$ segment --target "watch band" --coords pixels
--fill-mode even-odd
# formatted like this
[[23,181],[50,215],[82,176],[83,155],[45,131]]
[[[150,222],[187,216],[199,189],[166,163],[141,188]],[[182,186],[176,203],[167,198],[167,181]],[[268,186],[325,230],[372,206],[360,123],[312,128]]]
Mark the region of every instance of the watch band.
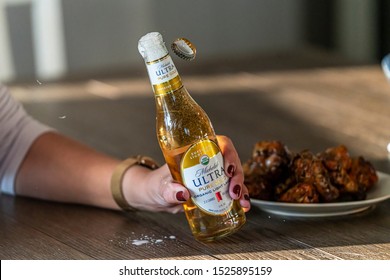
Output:
[[115,201],[122,210],[127,211],[136,211],[136,209],[128,204],[124,196],[123,190],[123,186],[122,184],[124,175],[128,169],[135,165],[138,165],[146,167],[152,170],[156,169],[160,166],[151,158],[147,157],[138,155],[138,156],[129,158],[123,161],[115,168],[111,178],[111,189],[112,195]]

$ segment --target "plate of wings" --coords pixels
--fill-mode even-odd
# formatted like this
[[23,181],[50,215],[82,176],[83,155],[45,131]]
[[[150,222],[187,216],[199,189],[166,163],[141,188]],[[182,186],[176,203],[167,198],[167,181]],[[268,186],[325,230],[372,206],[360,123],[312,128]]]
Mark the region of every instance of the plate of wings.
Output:
[[293,153],[282,143],[278,141],[261,141],[255,144],[251,158],[243,164],[245,183],[248,188],[251,199],[252,205],[266,212],[278,215],[301,217],[327,217],[353,214],[367,210],[379,203],[390,198],[390,175],[375,170],[372,164],[361,156],[352,157],[344,145],[328,148],[322,152],[315,154],[308,150],[297,153]]

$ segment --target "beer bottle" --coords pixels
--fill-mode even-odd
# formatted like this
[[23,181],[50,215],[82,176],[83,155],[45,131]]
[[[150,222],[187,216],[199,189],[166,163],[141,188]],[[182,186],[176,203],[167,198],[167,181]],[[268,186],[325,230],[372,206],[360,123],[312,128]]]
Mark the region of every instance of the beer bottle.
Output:
[[238,200],[234,200],[230,197],[228,188],[229,184],[229,177],[225,174],[223,157],[217,142],[217,138],[212,125],[206,113],[194,100],[183,85],[180,77],[160,33],[156,32],[151,32],[142,37],[139,41],[138,46],[139,51],[144,59],[154,93],[156,104],[156,129],[158,141],[166,162],[174,179],[181,183],[189,190],[191,198],[184,203],[183,207],[192,232],[196,239],[202,241],[211,241],[228,235],[238,230],[246,221],[245,214]]

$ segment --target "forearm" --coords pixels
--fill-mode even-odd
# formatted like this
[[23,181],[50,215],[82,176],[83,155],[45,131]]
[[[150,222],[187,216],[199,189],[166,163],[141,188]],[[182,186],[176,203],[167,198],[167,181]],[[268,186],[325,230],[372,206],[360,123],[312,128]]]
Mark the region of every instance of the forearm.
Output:
[[[114,171],[120,162],[119,160],[98,152],[74,140],[53,132],[48,132],[37,138],[30,148],[20,167],[15,180],[15,190],[16,194],[47,200],[83,204],[112,209],[119,209],[111,194],[111,178]],[[148,211],[164,211],[174,213],[182,210],[181,203],[189,199],[190,194],[186,188],[173,180],[166,164],[154,171],[141,166],[135,165],[128,169],[124,175],[122,187],[125,199],[131,206]],[[236,153],[231,151],[232,143],[225,141],[230,152],[226,152],[227,165],[235,165],[236,170],[232,176],[230,192],[233,199],[239,199],[244,208],[249,211],[250,203],[242,194],[247,195],[247,190],[243,184],[243,176]],[[233,187],[238,185],[240,190],[236,193]]]
[[23,195],[37,198],[63,202],[67,202],[85,204],[114,209],[118,208],[112,197],[110,189],[110,181],[113,170],[119,161],[96,151],[78,142],[59,134],[50,132],[42,135],[36,140],[30,148],[18,172],[15,183],[15,190],[18,195]]

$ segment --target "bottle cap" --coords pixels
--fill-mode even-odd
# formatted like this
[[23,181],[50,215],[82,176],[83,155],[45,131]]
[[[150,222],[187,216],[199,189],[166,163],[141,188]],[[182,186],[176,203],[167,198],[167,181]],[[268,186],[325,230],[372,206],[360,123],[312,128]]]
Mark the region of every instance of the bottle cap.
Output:
[[196,55],[196,48],[188,39],[184,38],[177,38],[171,45],[171,47],[174,53],[182,59],[190,61],[194,59]]
[[165,56],[168,52],[164,42],[161,34],[157,32],[151,32],[141,37],[138,43],[138,49],[142,57],[148,62],[156,60],[161,58]]

